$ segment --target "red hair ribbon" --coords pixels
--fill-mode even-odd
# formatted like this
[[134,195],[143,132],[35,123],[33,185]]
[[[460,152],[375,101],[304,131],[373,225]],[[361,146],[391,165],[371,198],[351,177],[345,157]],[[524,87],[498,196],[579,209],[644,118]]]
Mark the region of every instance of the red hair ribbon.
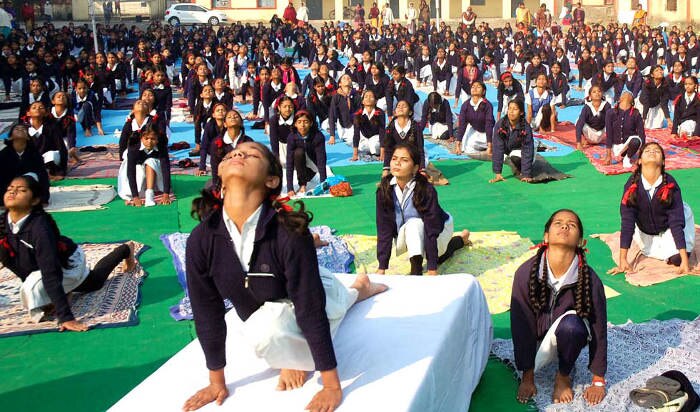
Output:
[[0,247],[2,247],[7,250],[8,253],[10,257],[14,257],[15,255],[14,251],[9,243],[7,239],[7,236],[6,236],[0,239]]
[[628,201],[630,197],[637,189],[638,185],[637,183],[632,183],[629,187],[625,192],[622,199],[622,205],[628,206],[627,205]]
[[665,185],[659,190],[659,197],[661,201],[666,201],[668,198],[670,190],[674,188],[676,184],[672,183],[669,183]]
[[274,195],[270,197],[270,198],[272,202],[277,202],[279,206],[275,209],[279,212],[283,210],[287,212],[291,212],[293,211],[293,207],[287,203],[291,200],[289,196],[285,196],[283,197],[278,195],[274,196]]

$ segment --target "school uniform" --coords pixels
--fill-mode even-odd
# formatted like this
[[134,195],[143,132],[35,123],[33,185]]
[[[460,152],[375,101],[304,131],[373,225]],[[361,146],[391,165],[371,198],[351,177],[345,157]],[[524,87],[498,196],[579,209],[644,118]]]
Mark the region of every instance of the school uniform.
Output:
[[434,90],[444,94],[445,92],[449,92],[449,89],[452,77],[452,68],[446,59],[441,62],[435,60],[432,66],[432,81]]
[[270,121],[272,106],[279,96],[284,95],[284,84],[280,82],[280,83],[267,82],[262,89],[262,101],[264,112],[263,118],[266,123]]
[[[171,118],[171,114],[173,98],[173,94],[172,89],[169,84],[162,84],[153,86],[153,91],[155,98],[154,108],[158,112],[165,114],[165,118],[166,124],[169,124]],[[194,110],[194,107],[190,108]],[[199,98],[196,100],[200,100]]]
[[49,108],[52,105],[49,92],[43,91],[39,95],[35,95],[31,92],[23,93],[22,98],[20,104],[19,117],[20,119],[27,114],[27,113],[32,103],[39,102],[43,103],[45,108]]
[[414,113],[421,113],[415,110],[419,101],[419,97],[415,92],[411,83],[407,79],[403,78],[400,82],[395,82],[393,79],[389,80],[386,91],[387,109],[387,113],[393,113],[395,106],[395,104],[402,100],[407,101],[414,109]]
[[578,63],[579,75],[579,82],[578,84],[579,88],[584,87],[584,96],[588,96],[589,91],[592,85],[592,80],[597,70],[596,64],[593,58],[590,58],[587,60],[580,59]]
[[653,55],[649,53],[640,52],[636,59],[637,59],[637,65],[638,69],[643,76],[647,76],[650,74],[651,68],[655,63]]
[[40,196],[42,203],[48,203],[50,198],[49,187],[50,186],[48,173],[47,173],[42,156],[38,151],[35,144],[31,140],[27,142],[25,150],[21,153],[15,151],[10,141],[6,141],[6,145],[0,152],[0,164],[3,166],[0,169],[0,205],[3,205],[3,196],[12,180],[16,177],[29,173],[33,173],[37,175],[39,184],[41,188]]
[[316,78],[318,78],[318,75],[312,75],[310,72],[303,80],[300,92],[302,96],[306,96],[309,94],[314,92],[314,86],[313,86]]
[[524,94],[522,86],[519,81],[517,81],[514,79],[510,88],[506,88],[505,86],[499,86],[497,89],[497,97],[498,105],[497,112],[502,114],[505,109],[507,112],[507,107],[510,102],[518,98],[524,101]]
[[414,121],[409,119],[408,123],[402,128],[397,124],[396,119],[392,119],[387,128],[385,138],[382,144],[385,150],[383,169],[388,171],[395,146],[400,143],[408,143],[412,144],[419,150],[420,156],[420,170],[426,169],[427,161],[424,148],[424,140],[421,125]]
[[[155,126],[158,120],[156,116],[147,115],[144,119],[142,123],[140,123],[132,116],[128,116],[122,128],[119,141],[119,152],[120,160],[123,160],[128,148],[133,146],[137,146],[140,144],[142,131],[152,125]],[[167,152],[167,144],[163,145],[164,136],[161,130],[161,135],[159,138],[159,145],[166,148]]]
[[[125,93],[127,89],[127,75],[126,64],[122,62],[118,61],[109,69],[112,73],[113,78],[114,80],[115,90],[120,93]],[[172,72],[171,75],[172,78]]]
[[201,143],[200,144],[200,154],[199,171],[206,171],[206,165],[209,147],[213,141],[224,133],[225,127],[219,128],[216,122],[213,118],[210,118],[204,126]]
[[623,156],[623,166],[627,168],[632,166],[631,160],[638,154],[646,139],[645,134],[643,120],[637,109],[633,108],[626,110],[621,110],[618,106],[607,111],[606,118],[606,148],[612,149],[614,156]]
[[361,108],[361,96],[353,90],[346,96],[336,93],[332,98],[329,113],[329,127],[331,136],[336,136],[349,145],[351,144],[354,135],[353,124],[353,117],[356,111]]
[[448,99],[442,99],[439,108],[435,109],[431,108],[428,104],[423,104],[421,123],[421,129],[428,128],[430,132],[431,138],[444,140],[454,136],[453,127],[453,116]]
[[196,105],[197,99],[199,101],[202,90],[204,86],[210,84],[210,80],[207,78],[204,82],[200,82],[200,81],[197,76],[188,81],[188,90],[187,94],[188,104],[188,109],[193,110]]
[[101,122],[101,105],[98,97],[93,91],[88,91],[87,95],[83,97],[78,96],[74,91],[72,94],[72,102],[71,106],[75,114],[76,122],[80,124],[84,130],[91,129],[97,122]]
[[297,84],[297,88],[301,89],[301,80],[297,71],[292,65],[285,71],[280,68],[281,73],[282,71],[282,76],[281,80],[282,84],[286,86],[287,83],[293,82]]
[[[666,173],[654,182],[649,182],[640,174],[635,188],[633,184],[634,175],[630,177],[625,185],[620,209],[621,223],[620,248],[629,249],[633,240],[640,248],[643,255],[657,259],[665,260],[679,253],[679,249],[686,249],[690,255],[695,243],[695,229],[693,213],[689,206],[683,201],[680,188],[677,181],[670,175]],[[670,197],[672,202],[668,206],[661,203],[661,198]],[[636,192],[636,202],[632,203],[629,199],[630,192]]]
[[611,106],[604,99],[596,110],[590,100],[586,100],[583,108],[576,123],[576,139],[577,143],[581,142],[583,136],[585,136],[587,142],[594,144],[598,144],[602,142],[605,131],[607,111],[611,110]]
[[146,149],[143,144],[130,146],[127,150],[127,157],[121,164],[126,167],[120,167],[118,181],[118,193],[121,198],[125,200],[131,200],[142,195],[146,190],[146,167],[150,168],[154,171],[156,176],[153,190],[169,194],[171,187],[170,162],[167,150],[162,150],[157,146],[150,150]]
[[[213,370],[222,369],[226,364],[226,329],[224,299],[230,300],[239,317],[245,322],[255,321],[255,314],[268,305],[288,298],[294,306],[295,318],[300,334],[307,343],[313,369],[324,371],[333,369],[337,366],[331,336],[331,328],[326,310],[326,295],[320,274],[312,237],[308,231],[301,235],[291,232],[282,225],[268,202],[264,202],[245,224],[242,233],[237,230],[223,210],[216,210],[193,230],[187,242],[186,266],[188,290],[193,311],[196,332],[205,355],[207,369]],[[274,365],[278,368],[298,364],[295,359],[282,359],[285,365]],[[264,351],[273,356],[279,350],[284,351],[284,347],[272,345],[272,349]],[[302,370],[312,370],[305,366]]]
[[227,110],[232,110],[234,97],[230,89],[226,88],[221,92],[214,91],[213,103],[221,103],[227,106]]
[[551,116],[555,100],[550,90],[544,89],[541,94],[537,88],[532,88],[525,96],[525,104],[532,108],[532,117],[530,125],[534,130],[539,130],[542,120]]
[[504,161],[506,156],[510,158],[512,162],[520,172],[523,177],[532,177],[532,171],[535,158],[535,154],[534,141],[531,127],[523,120],[518,123],[515,128],[511,128],[510,122],[508,118],[504,116],[495,125],[492,140],[492,169],[495,174],[501,174]]
[[676,98],[674,102],[674,115],[672,129],[672,134],[684,134],[687,136],[700,136],[700,95],[696,94],[689,95],[684,93]]
[[230,58],[228,62],[228,72],[229,86],[232,91],[238,91],[241,87],[244,82],[244,78],[247,72],[247,66],[248,60],[247,56],[237,55]]
[[588,318],[581,319],[575,312],[576,302],[576,286],[579,270],[579,258],[575,257],[565,275],[557,279],[551,272],[550,265],[546,265],[549,273],[544,273],[544,262],[547,258],[546,253],[541,257],[539,277],[549,290],[549,295],[554,297],[546,309],[536,313],[530,303],[530,275],[538,257],[534,256],[521,265],[515,273],[511,298],[510,317],[516,368],[521,371],[538,370],[551,361],[559,359],[558,370],[566,375],[570,374],[581,351],[587,344],[589,348],[589,368],[594,375],[605,376],[607,369],[607,320],[606,301],[603,284],[593,269],[588,267],[591,289],[591,313]]
[[461,142],[460,146],[462,151],[469,153],[479,152],[487,149],[487,145],[492,142],[492,135],[495,122],[492,104],[483,97],[475,104],[471,98],[462,104],[459,117],[459,129],[457,134]]
[[466,101],[471,95],[471,88],[472,82],[477,80],[482,81],[482,75],[480,71],[476,66],[472,67],[464,66],[458,72],[456,87],[455,92],[455,97],[462,101]]
[[376,108],[369,112],[369,113],[363,108],[355,112],[353,123],[353,148],[357,148],[359,153],[368,153],[379,156],[380,152],[381,143],[385,138],[386,131],[385,120],[385,113],[381,109]]
[[636,100],[639,96],[642,88],[643,80],[641,75],[639,71],[635,71],[633,75],[630,76],[627,72],[620,74],[618,77],[619,80],[616,86],[615,96],[615,100],[619,100],[620,96],[625,91],[629,91]]
[[319,176],[319,184],[327,180],[325,138],[320,131],[316,130],[314,133],[307,136],[301,136],[296,132],[290,133],[287,139],[286,162],[285,168],[286,174],[287,192],[294,189],[293,181],[295,171],[299,187],[304,186],[308,183],[318,174]]
[[193,119],[195,130],[195,143],[199,145],[201,151],[201,142],[202,134],[204,127],[211,117],[214,104],[213,100],[207,103],[200,99],[199,99],[193,111]]
[[57,125],[48,118],[40,127],[34,128],[31,123],[27,123],[29,136],[36,146],[38,151],[42,157],[46,168],[49,174],[64,176],[67,171],[67,150],[59,129]]
[[570,89],[567,76],[562,72],[561,72],[555,76],[555,75],[550,74],[549,79],[550,89],[553,96],[553,105],[562,105],[566,106],[568,99],[568,94]]
[[614,72],[609,75],[601,71],[593,77],[592,85],[595,85],[601,87],[603,93],[603,97],[609,104],[614,105],[615,103],[615,87],[618,81],[617,74]]
[[57,114],[55,107],[52,107],[49,112],[49,116],[57,126],[60,134],[67,149],[73,149],[76,145],[76,122],[72,111],[66,108],[61,115]]
[[668,85],[667,81],[664,77],[660,84],[656,85],[653,80],[646,80],[643,85],[639,100],[643,108],[643,112],[642,116],[645,121],[645,128],[650,129],[658,129],[663,127],[665,118],[670,118],[669,108],[668,108],[670,98],[668,92]]
[[365,90],[371,90],[374,94],[375,98],[377,107],[381,109],[386,112],[388,112],[387,101],[386,97],[388,90],[390,80],[388,76],[384,75],[380,75],[379,79],[376,81],[370,73],[367,78],[365,82]]
[[329,130],[330,127],[329,122],[329,114],[332,98],[330,94],[326,93],[322,95],[317,94],[313,89],[306,99],[306,106],[320,126],[320,130]]
[[414,74],[416,78],[419,82],[428,82],[432,80],[433,74],[431,65],[432,61],[430,55],[420,55],[416,58],[414,70]]
[[220,177],[218,173],[218,167],[225,156],[236,148],[240,143],[253,142],[254,140],[245,134],[243,129],[239,132],[238,136],[230,136],[227,129],[222,134],[211,140],[207,151],[210,156],[210,160],[212,173],[212,183],[215,188],[219,187],[220,181]]
[[676,76],[672,73],[667,76],[668,92],[669,100],[674,101],[679,96],[685,92],[684,85],[684,76],[674,77]]
[[525,71],[526,77],[526,90],[534,88],[536,85],[536,81],[537,77],[541,74],[548,76],[549,72],[548,68],[544,65],[540,64],[536,66],[530,64]]
[[387,68],[392,69],[398,66],[406,67],[407,53],[403,50],[395,50],[395,52],[393,53],[388,52],[386,56],[387,58]]
[[427,184],[423,204],[420,208],[425,210],[422,214],[414,204],[414,197],[415,181],[411,180],[402,191],[399,187],[394,176],[390,183],[392,196],[391,207],[387,206],[380,188],[376,193],[377,256],[380,269],[388,269],[392,248],[395,244],[397,257],[407,252],[409,257],[418,256],[426,256],[428,270],[436,270],[438,266],[438,259],[445,251],[454,231],[453,218],[440,207],[436,190],[432,185]]
[[270,146],[273,153],[278,156],[282,165],[285,166],[287,157],[287,149],[288,137],[294,130],[294,117],[292,116],[285,120],[278,114],[274,114],[270,119],[270,126],[269,131],[270,135]]

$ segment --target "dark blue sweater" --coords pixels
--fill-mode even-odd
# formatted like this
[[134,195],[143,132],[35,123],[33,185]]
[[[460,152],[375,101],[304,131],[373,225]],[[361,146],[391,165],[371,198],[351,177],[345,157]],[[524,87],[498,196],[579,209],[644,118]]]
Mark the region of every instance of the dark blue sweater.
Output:
[[225,309],[223,299],[228,298],[241,319],[245,321],[265,303],[282,299],[290,299],[294,305],[296,320],[309,345],[316,369],[323,371],[333,369],[337,366],[325,307],[326,297],[320,277],[316,252],[311,235],[307,230],[302,236],[291,232],[280,223],[275,212],[268,203],[264,203],[256,230],[255,243],[249,266],[249,272],[270,273],[273,277],[247,276],[233,247],[233,243],[224,223],[222,212],[218,209],[193,230],[187,242],[186,267],[188,289],[193,311],[196,331],[205,355],[207,367],[211,370],[222,369],[226,364],[225,344],[226,336]]

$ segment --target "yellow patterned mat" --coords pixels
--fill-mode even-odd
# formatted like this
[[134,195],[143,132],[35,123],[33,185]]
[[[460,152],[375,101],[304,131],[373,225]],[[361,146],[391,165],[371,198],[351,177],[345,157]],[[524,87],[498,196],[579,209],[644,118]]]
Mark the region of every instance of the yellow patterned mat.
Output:
[[[510,303],[513,278],[516,270],[523,262],[534,255],[535,251],[529,249],[534,245],[530,239],[520,237],[516,232],[498,231],[490,232],[475,232],[470,235],[473,246],[462,249],[437,269],[439,274],[466,273],[474,275],[479,282],[486,296],[490,312],[496,314],[508,311]],[[348,244],[350,250],[355,256],[355,266],[357,272],[373,273],[377,270],[376,249],[376,236],[358,235],[344,235],[340,237]],[[391,259],[386,274],[407,275],[410,271],[410,264],[408,259],[403,256],[397,259],[393,249]],[[606,297],[611,298],[620,294],[606,286]]]

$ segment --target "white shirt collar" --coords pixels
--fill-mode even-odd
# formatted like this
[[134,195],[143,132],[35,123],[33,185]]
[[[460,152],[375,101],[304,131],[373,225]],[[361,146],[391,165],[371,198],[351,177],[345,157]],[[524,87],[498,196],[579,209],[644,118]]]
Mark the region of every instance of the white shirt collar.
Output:
[[603,74],[605,81],[609,80],[612,75],[612,74],[603,73]]
[[138,131],[147,124],[148,120],[148,117],[145,117],[142,124],[139,125],[139,124],[136,118],[133,118],[131,123],[132,131]]
[[8,213],[7,217],[8,225],[9,228],[13,234],[17,234],[20,230],[22,226],[27,219],[30,215],[31,214],[28,214],[23,217],[15,223],[12,222]]
[[475,112],[483,101],[483,97],[482,99],[479,99],[475,105],[475,102],[474,104],[472,99],[469,99],[469,103],[472,107]]
[[281,125],[285,125],[292,126],[293,124],[293,116],[291,116],[286,120],[284,120],[280,115],[278,123],[281,127]]
[[653,192],[657,187],[661,185],[663,178],[661,174],[653,184],[648,182],[644,177],[642,174],[641,178],[644,189],[651,194],[653,194]]
[[80,96],[76,94],[76,99],[77,103],[82,103],[86,101],[88,97],[88,94],[81,98]]
[[33,126],[29,126],[28,131],[29,135],[33,137],[38,134],[39,135],[41,135],[43,131],[43,125],[44,127],[43,123],[39,128],[34,128]]
[[687,105],[690,105],[694,99],[695,98],[695,94],[694,93],[689,95],[690,94],[685,93],[685,98]]
[[606,104],[606,100],[602,100],[598,109],[595,108],[592,101],[586,101],[586,104],[590,109],[594,117],[599,116]]
[[371,120],[375,112],[375,110],[370,110],[368,113],[366,109],[363,109],[363,114],[365,115]]
[[270,84],[272,88],[276,91],[279,91],[282,87],[282,83],[276,84],[272,82]]
[[402,209],[405,209],[405,202],[409,197],[410,193],[414,191],[416,183],[415,179],[411,179],[406,185],[402,191],[397,183],[396,177],[392,177],[391,182],[390,180],[390,185],[394,186],[394,191],[396,195],[400,205],[401,205]]
[[245,272],[249,271],[249,266],[254,246],[255,235],[262,208],[262,203],[256,210],[245,222],[240,233],[233,221],[227,214],[225,209],[222,209],[223,220],[227,230],[230,235],[234,245],[234,249]]
[[55,106],[51,108],[51,113],[54,118],[58,120],[58,119],[62,119],[68,112],[67,108],[66,110],[65,108],[64,111],[60,116],[57,114]]
[[562,287],[576,283],[578,280],[578,268],[579,260],[578,256],[575,256],[565,274],[564,274],[558,278],[555,278],[548,260],[546,252],[542,257],[540,268],[540,277],[544,278],[544,269],[542,264],[546,258],[547,260],[547,279],[548,283],[556,292],[560,291]]
[[445,66],[446,62],[446,60],[443,60],[442,64],[439,60],[437,61],[436,62],[438,67],[441,69]]
[[211,101],[208,103],[207,103],[203,101],[203,106],[205,109],[209,109],[212,105],[212,101]]
[[401,128],[396,120],[394,123],[396,132],[397,131],[401,136],[402,134],[402,138],[407,134],[410,129],[411,125],[412,125],[411,120],[408,120],[405,127]]
[[237,145],[239,140],[243,134],[243,130],[240,130],[238,135],[233,140],[231,137],[228,133],[228,129],[224,134],[223,139],[224,143],[235,146],[234,147],[234,149]]
[[217,99],[217,100],[221,100],[224,97],[225,93],[225,92],[220,93],[220,94],[216,92],[215,91],[215,95]]
[[152,88],[155,90],[163,90],[165,89],[165,85],[163,84],[158,84],[160,85],[156,85]]
[[545,89],[544,89],[542,94],[539,94],[537,88],[533,88],[532,90],[533,96],[537,99],[544,99],[548,97],[548,91]]
[[36,97],[35,98],[33,93],[30,93],[29,96],[29,100],[30,104],[35,102],[40,101],[43,95],[43,92],[42,92]]

